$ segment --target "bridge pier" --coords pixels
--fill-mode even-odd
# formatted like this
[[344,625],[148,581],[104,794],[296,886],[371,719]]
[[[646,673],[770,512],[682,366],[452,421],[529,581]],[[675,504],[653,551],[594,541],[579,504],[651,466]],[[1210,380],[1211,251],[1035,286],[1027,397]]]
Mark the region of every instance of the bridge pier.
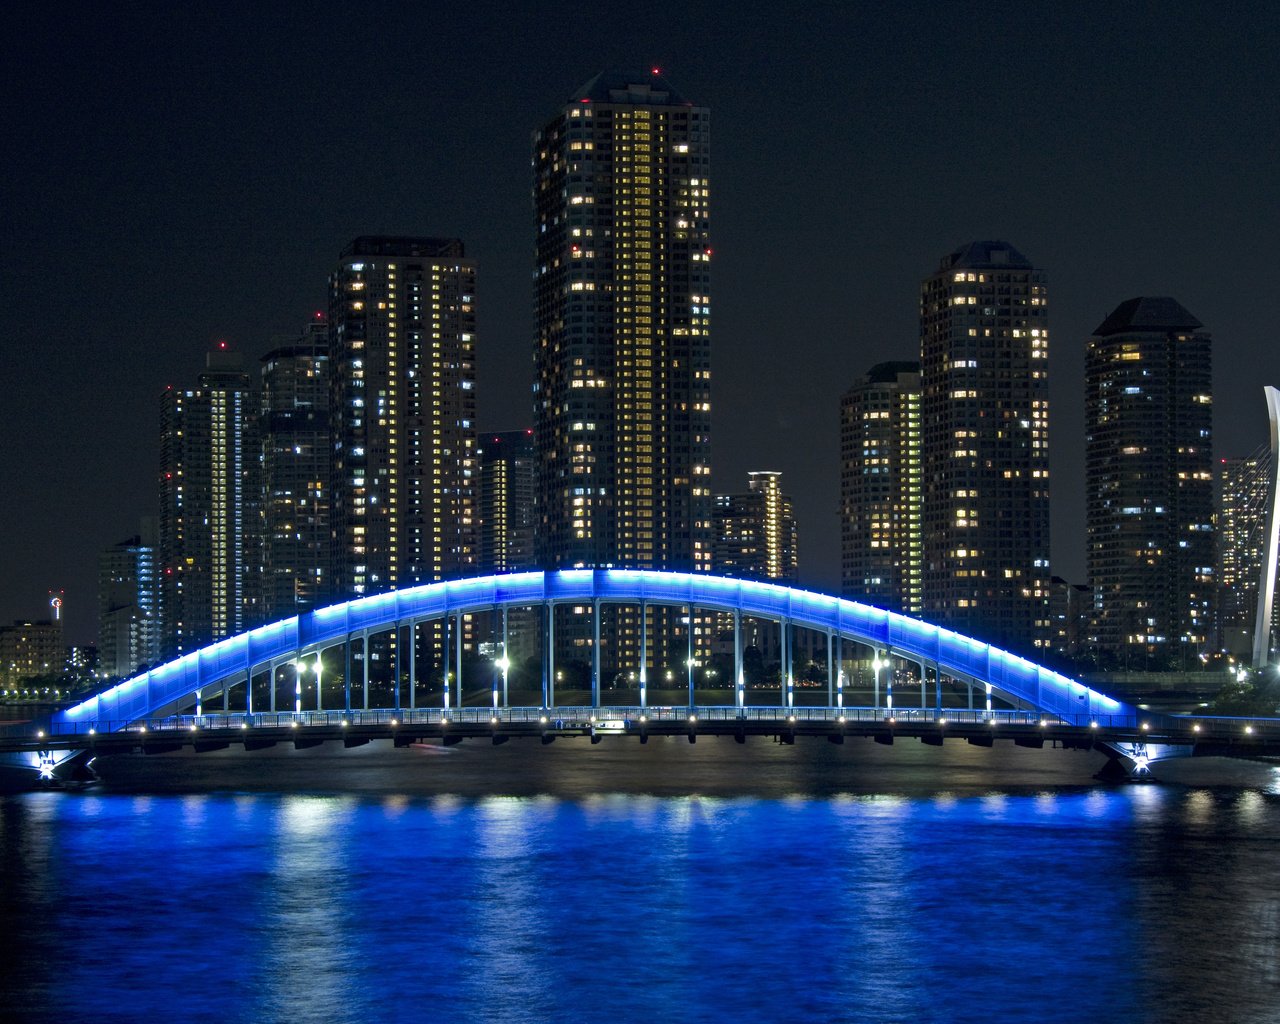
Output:
[[1099,743],[1098,747],[1108,755],[1108,760],[1096,777],[1103,781],[1114,782],[1146,782],[1155,781],[1151,771],[1151,765],[1159,761],[1180,757],[1193,756],[1195,746],[1155,743],[1114,741]]

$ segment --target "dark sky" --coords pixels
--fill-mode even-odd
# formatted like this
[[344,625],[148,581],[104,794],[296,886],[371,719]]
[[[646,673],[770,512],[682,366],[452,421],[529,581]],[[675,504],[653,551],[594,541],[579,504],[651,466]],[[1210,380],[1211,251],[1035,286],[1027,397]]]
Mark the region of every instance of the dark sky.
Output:
[[804,583],[823,589],[838,585],[838,404],[840,393],[875,361],[918,357],[917,287],[947,251],[975,238],[1006,238],[1050,274],[1054,572],[1083,580],[1082,344],[1115,304],[1136,294],[1172,294],[1214,333],[1218,453],[1248,453],[1267,440],[1262,384],[1280,382],[1276,319],[1280,144],[1280,15],[1268,5],[1010,3],[566,4],[49,5],[6,7],[0,221],[3,226],[0,448],[0,620],[44,615],[49,587],[66,589],[70,641],[94,639],[97,553],[155,510],[159,394],[166,384],[193,384],[210,343],[224,338],[252,361],[324,304],[326,276],[344,242],[364,233],[459,235],[480,264],[479,424],[496,431],[530,423],[531,283],[530,134],[583,82],[608,65],[654,65],[713,112],[714,487],[741,490],[747,469],[780,469],[797,502]]

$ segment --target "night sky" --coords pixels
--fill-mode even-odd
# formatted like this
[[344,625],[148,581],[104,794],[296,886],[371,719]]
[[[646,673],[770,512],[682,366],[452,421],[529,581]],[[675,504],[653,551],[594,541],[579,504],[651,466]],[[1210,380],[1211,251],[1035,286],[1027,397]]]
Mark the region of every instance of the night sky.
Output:
[[743,490],[748,469],[781,469],[800,521],[802,582],[822,590],[838,586],[838,405],[841,392],[878,360],[918,358],[918,284],[952,248],[976,238],[1005,238],[1050,274],[1054,573],[1083,582],[1083,342],[1117,303],[1134,295],[1174,295],[1215,337],[1216,451],[1244,455],[1267,441],[1262,384],[1280,384],[1276,321],[1280,143],[1280,14],[1270,5],[917,4],[448,4],[64,5],[25,3],[6,9],[0,222],[3,226],[0,459],[0,620],[47,615],[47,590],[65,588],[69,642],[95,640],[97,553],[155,513],[159,395],[166,384],[192,386],[210,344],[226,339],[250,364],[326,304],[326,279],[343,245],[358,234],[459,235],[478,262],[480,427],[489,431],[529,425],[532,336],[530,136],[585,81],[606,66],[659,66],[679,90],[712,109],[714,489]]

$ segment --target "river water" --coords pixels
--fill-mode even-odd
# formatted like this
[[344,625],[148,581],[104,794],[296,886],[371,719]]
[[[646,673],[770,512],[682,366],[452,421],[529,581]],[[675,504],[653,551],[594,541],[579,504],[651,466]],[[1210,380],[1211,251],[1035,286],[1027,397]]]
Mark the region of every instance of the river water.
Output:
[[1280,1022],[1280,771],[1264,765],[1208,761],[1171,766],[1162,785],[1109,787],[1094,783],[1097,755],[1008,747],[779,743],[614,738],[592,748],[585,740],[393,750],[386,747],[116,757],[97,764],[105,783],[88,793],[41,792],[0,798],[0,982],[3,1019],[243,1021],[907,1021]]

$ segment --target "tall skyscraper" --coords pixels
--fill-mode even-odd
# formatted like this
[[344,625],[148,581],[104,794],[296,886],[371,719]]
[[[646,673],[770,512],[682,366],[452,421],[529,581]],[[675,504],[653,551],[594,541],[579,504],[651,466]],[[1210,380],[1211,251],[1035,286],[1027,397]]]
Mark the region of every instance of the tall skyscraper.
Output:
[[476,269],[458,238],[359,237],[344,249],[330,282],[331,466],[332,596],[373,593],[468,574],[476,560],[475,295]]
[[[1265,556],[1267,511],[1271,495],[1270,460],[1264,456],[1222,458],[1218,464],[1219,501],[1217,523],[1218,555],[1218,595],[1217,611],[1221,648],[1234,655],[1247,658],[1251,653],[1256,623],[1258,592],[1262,562]],[[1273,632],[1280,626],[1280,608],[1273,608]]]
[[104,549],[99,558],[99,589],[98,669],[110,677],[129,676],[142,665],[156,663],[160,657],[160,622],[158,614],[159,595],[156,568],[157,523],[154,518],[144,519],[142,533]]
[[262,561],[263,617],[272,620],[312,609],[326,593],[330,545],[329,522],[329,383],[328,322],[319,312],[294,342],[274,349],[261,359],[260,431],[262,458]]
[[920,363],[902,361],[877,364],[845,393],[841,402],[841,494],[842,590],[843,596],[909,614],[920,614],[922,602]]
[[1088,570],[1095,597],[1095,629],[1099,650],[1116,658],[1119,667],[1185,667],[1195,663],[1210,641],[1215,580],[1213,515],[1211,357],[1210,336],[1195,317],[1170,297],[1139,297],[1122,302],[1096,329],[1086,348],[1086,448]]
[[260,550],[258,448],[254,435],[254,403],[248,374],[243,371],[241,358],[222,343],[207,355],[207,367],[194,389],[167,388],[162,397],[159,545],[161,656],[169,659],[245,629],[258,619]]
[[714,567],[716,572],[733,577],[792,584],[798,580],[798,535],[791,497],[781,491],[781,473],[776,471],[753,471],[748,473],[748,490],[744,493],[717,495],[715,501]]
[[1004,647],[1033,654],[1048,644],[1050,581],[1048,335],[1047,275],[1006,242],[980,240],[957,249],[942,260],[938,271],[923,281],[921,297],[921,408],[924,560],[922,609],[924,617]]
[[536,484],[536,451],[532,429],[483,434],[480,439],[479,462],[478,512],[480,524],[479,569],[485,572],[508,572],[534,568],[536,564],[535,554],[536,518],[535,504]]
[[536,330],[535,434],[539,455],[540,563],[548,568],[617,566],[705,571],[711,567],[712,497],[710,482],[710,113],[679,94],[658,72],[604,72],[574,92],[533,140]]

